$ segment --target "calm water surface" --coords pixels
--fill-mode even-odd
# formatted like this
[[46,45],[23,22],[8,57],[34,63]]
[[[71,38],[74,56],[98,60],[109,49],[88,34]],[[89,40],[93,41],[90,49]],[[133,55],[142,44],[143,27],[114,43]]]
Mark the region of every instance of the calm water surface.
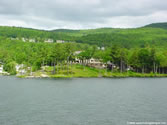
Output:
[[163,122],[167,122],[167,78],[135,78],[113,79],[102,78],[82,79],[81,78],[75,79],[21,79],[13,77],[8,77],[0,76],[0,125],[126,125],[128,121],[153,122],[158,121]]

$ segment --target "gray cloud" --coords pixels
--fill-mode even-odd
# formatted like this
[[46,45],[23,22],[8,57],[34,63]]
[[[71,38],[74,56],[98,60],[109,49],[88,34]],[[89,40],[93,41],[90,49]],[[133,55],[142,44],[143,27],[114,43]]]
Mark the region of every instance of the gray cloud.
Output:
[[144,25],[149,23],[158,22],[165,22],[167,19],[167,1],[165,0],[125,0],[75,0],[20,0],[0,0],[0,25],[21,26],[25,27],[42,28],[46,29],[61,28],[72,28],[76,29],[81,28],[87,28],[108,27],[135,27]]

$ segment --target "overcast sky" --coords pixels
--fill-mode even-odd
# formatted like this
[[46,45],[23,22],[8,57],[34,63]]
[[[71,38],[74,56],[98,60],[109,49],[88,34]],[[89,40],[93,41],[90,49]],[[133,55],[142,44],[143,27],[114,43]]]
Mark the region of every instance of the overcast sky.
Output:
[[60,28],[81,29],[86,29],[104,27],[111,27],[118,28],[116,27],[125,28],[129,28],[142,26],[150,23],[161,22],[167,22],[167,0],[0,0],[0,25],[15,26],[28,27],[32,28],[45,29],[56,29]]

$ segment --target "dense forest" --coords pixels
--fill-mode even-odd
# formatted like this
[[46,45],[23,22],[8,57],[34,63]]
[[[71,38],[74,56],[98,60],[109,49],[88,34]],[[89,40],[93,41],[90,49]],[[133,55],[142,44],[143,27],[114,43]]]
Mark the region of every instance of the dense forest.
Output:
[[0,35],[1,37],[12,38],[17,38],[22,39],[20,38],[36,39],[36,41],[41,42],[42,42],[47,39],[50,39],[48,38],[55,40],[53,41],[60,40],[72,40],[72,37],[67,35],[68,34],[62,33],[57,33],[48,31],[40,30],[25,28],[18,27],[14,27],[0,26]]
[[154,24],[145,27],[133,29],[124,29],[104,28],[97,29],[81,30],[69,30],[63,29],[47,31],[38,30],[25,28],[11,27],[0,27],[0,36],[6,37],[9,38],[20,38],[18,39],[24,38],[35,39],[37,43],[38,42],[43,42],[47,39],[53,39],[55,43],[57,41],[55,40],[60,40],[71,41],[79,43],[86,43],[91,45],[106,46],[111,46],[116,44],[120,46],[125,48],[144,47],[148,45],[150,45],[160,47],[166,47],[167,45],[167,34],[166,25],[167,23],[161,23],[156,25]]
[[[11,27],[0,27],[0,60],[4,65],[4,70],[12,74],[16,74],[15,68],[14,68],[16,64],[23,64],[32,68],[33,72],[39,70],[42,66],[46,65],[50,66],[55,67],[62,64],[67,65],[71,62],[75,61],[76,58],[79,58],[86,66],[86,61],[92,58],[97,59],[107,65],[109,62],[115,65],[115,68],[110,69],[108,66],[107,68],[113,72],[127,72],[127,67],[133,72],[162,74],[167,73],[167,49],[166,51],[167,43],[167,30],[159,28],[148,28],[126,29],[119,29],[105,28],[93,30],[64,30],[44,31],[31,29]],[[45,39],[63,40],[70,41],[74,41],[76,42],[56,43],[45,43],[41,41]],[[39,42],[36,43],[32,42],[23,42],[21,39],[11,40],[11,38],[24,38],[30,38],[39,39]],[[74,55],[76,51],[82,51],[78,55]],[[105,47],[105,49],[98,49],[101,47]],[[53,73],[57,73],[56,72],[54,67]]]

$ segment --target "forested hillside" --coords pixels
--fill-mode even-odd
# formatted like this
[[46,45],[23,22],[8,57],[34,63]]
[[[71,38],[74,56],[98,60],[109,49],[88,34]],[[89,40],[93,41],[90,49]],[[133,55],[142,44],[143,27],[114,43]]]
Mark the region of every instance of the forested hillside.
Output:
[[[91,45],[106,46],[118,45],[122,47],[128,48],[141,47],[152,46],[163,47],[167,47],[167,30],[165,29],[166,23],[162,24],[152,24],[148,26],[142,28],[130,29],[124,29],[104,28],[97,29],[79,30],[75,30],[61,29],[49,31],[30,29],[26,28],[10,27],[0,27],[0,35],[1,37],[14,38],[29,38],[34,39],[39,42],[43,42],[46,39],[53,39],[55,43],[57,41],[55,40],[75,41],[73,42],[82,43],[86,43]],[[151,28],[153,27],[159,27],[157,28]]]
[[108,33],[90,34],[83,36],[77,39],[77,42],[83,43],[94,44],[101,46],[110,46],[114,44],[119,45],[126,48],[140,47],[149,46],[160,46],[162,47],[167,46],[167,30],[151,28],[141,28],[137,29],[127,29],[121,30],[117,32],[109,33]]
[[[81,65],[86,66],[86,62],[92,58],[99,60],[104,64],[107,65],[108,62],[114,64],[115,68],[111,71],[122,72],[126,72],[129,67],[132,72],[147,73],[153,73],[158,74],[167,73],[167,55],[166,51],[167,43],[167,30],[160,28],[145,27],[141,28],[131,29],[125,29],[103,28],[99,29],[79,30],[71,30],[63,29],[48,31],[32,29],[25,28],[11,27],[6,27],[0,26],[0,63],[4,64],[4,70],[12,74],[16,74],[15,65],[18,64],[23,64],[27,67],[31,67],[32,71],[36,71],[40,70],[42,66],[46,65],[51,67],[53,74],[56,74],[56,67],[62,67],[59,69],[69,69],[63,67],[69,67],[72,61],[76,61],[76,57],[82,62]],[[58,40],[64,40],[65,43],[44,43],[46,39],[52,39],[56,42]],[[35,39],[35,42],[29,42],[23,41],[23,38],[31,39]],[[76,51],[80,51],[79,55],[74,54]],[[100,49],[99,47],[103,47],[105,49]]]
[[13,27],[1,26],[0,29],[0,35],[1,37],[14,38],[27,38],[31,39],[29,38],[33,39],[31,38],[38,40],[36,41],[42,42],[44,40],[49,38],[54,40],[54,41],[62,39],[60,40],[71,40],[72,38],[66,34],[64,33],[57,33],[48,31],[33,29],[25,28],[17,27]]
[[158,28],[167,29],[167,23],[152,23],[154,24],[150,24],[146,26],[144,27],[147,27]]
[[[63,67],[67,66],[71,65],[71,61],[75,61],[76,57],[82,61],[81,64],[82,65],[86,66],[88,61],[92,58],[99,60],[104,64],[106,64],[109,62],[115,65],[116,67],[111,71],[116,72],[126,72],[128,67],[130,67],[132,71],[143,73],[151,73],[149,72],[158,73],[167,73],[167,53],[166,49],[153,47],[135,48],[129,49],[123,48],[117,45],[114,45],[110,47],[106,47],[105,50],[100,50],[95,46],[91,46],[86,44],[72,43],[63,43],[65,44],[57,43],[36,43],[24,42],[17,40],[12,41],[8,38],[0,38],[0,60],[4,65],[4,70],[12,74],[16,74],[15,65],[18,64],[23,64],[27,67],[32,67],[32,71],[36,71],[41,69],[41,67],[47,65],[47,66],[56,67],[62,67],[61,69],[63,69]],[[78,51],[82,52],[77,55],[74,52]],[[55,68],[53,68],[53,74],[55,74]]]

